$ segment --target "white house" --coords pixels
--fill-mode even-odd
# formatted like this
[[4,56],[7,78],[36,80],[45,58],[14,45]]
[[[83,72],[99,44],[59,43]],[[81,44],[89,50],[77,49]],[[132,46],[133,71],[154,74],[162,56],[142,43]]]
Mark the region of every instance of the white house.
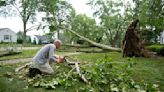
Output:
[[160,33],[162,34],[158,37],[160,44],[164,44],[164,31]]
[[8,28],[0,28],[0,42],[17,42],[17,36],[15,32]]
[[[49,43],[48,37],[46,36],[34,35],[32,36],[31,37],[31,41],[33,44],[35,40],[37,45],[38,44],[41,42],[41,44],[45,44]],[[39,41],[40,41],[40,42],[39,43]]]

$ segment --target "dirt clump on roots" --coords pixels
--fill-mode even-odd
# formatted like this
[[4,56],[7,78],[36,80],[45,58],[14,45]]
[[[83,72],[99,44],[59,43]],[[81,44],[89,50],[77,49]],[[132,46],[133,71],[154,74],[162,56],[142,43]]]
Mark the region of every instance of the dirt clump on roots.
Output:
[[123,40],[122,49],[123,53],[123,57],[150,57],[149,52],[146,48],[145,50],[144,44],[143,44],[141,39],[140,38],[140,37],[137,33],[136,28],[139,22],[139,20],[137,19],[135,20],[129,25],[124,38]]

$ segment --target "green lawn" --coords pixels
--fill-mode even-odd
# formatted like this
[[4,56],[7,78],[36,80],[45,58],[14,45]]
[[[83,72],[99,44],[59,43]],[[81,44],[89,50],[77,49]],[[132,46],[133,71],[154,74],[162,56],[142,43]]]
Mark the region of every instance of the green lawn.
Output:
[[0,57],[0,61],[5,60],[16,59],[25,58],[29,58],[34,56],[38,50],[26,50],[22,51],[22,53],[12,55],[6,56],[4,56]]
[[[5,60],[17,59],[26,58],[31,58],[37,53],[38,49],[34,50],[23,50],[21,53],[12,55],[5,56],[1,56],[0,59],[0,61]],[[57,52],[54,53],[56,54],[60,54],[58,55],[68,53],[70,52],[61,52],[57,51]]]
[[160,88],[160,89],[164,91],[164,57],[150,58],[122,58],[121,54],[116,52],[111,52],[113,53],[99,53],[101,54],[96,53],[88,54],[90,53],[86,54],[83,54],[75,56],[74,57],[82,61],[94,62],[95,61],[101,58],[103,58],[107,56],[108,57],[110,57],[114,60],[112,61],[119,62],[124,62],[128,60],[129,59],[131,59],[135,64],[131,70],[132,72],[131,76],[132,76],[134,80],[139,82],[143,81],[148,83],[152,83],[159,84]]
[[[106,57],[110,57],[112,58],[114,62],[125,62],[128,60],[134,61],[135,64],[131,70],[131,77],[137,82],[144,82],[149,83],[158,84],[161,91],[164,91],[164,72],[163,74],[164,68],[164,61],[163,63],[164,57],[150,58],[122,58],[121,54],[116,52],[113,52],[109,53],[88,53],[71,56],[81,62],[86,62],[91,64],[96,62],[98,60]],[[0,66],[0,88],[0,92],[10,92],[9,90],[11,90],[11,92],[48,92],[52,92],[53,91],[48,89],[42,88],[35,88],[31,86],[29,86],[28,85],[28,83],[22,79],[18,78],[19,75],[12,74],[12,75],[5,74],[8,72],[14,72],[15,67],[22,64],[16,64],[14,65],[10,65]],[[61,67],[60,68],[60,70],[58,72],[62,72],[63,71],[67,72],[68,70],[62,64],[57,66]],[[64,89],[63,88],[61,85],[58,89],[57,87],[55,92],[64,92],[60,90]],[[70,87],[69,91],[72,92],[74,92],[70,90],[76,89],[79,87]],[[48,78],[53,78],[58,75],[53,75],[48,77],[44,77],[45,79]],[[76,86],[84,86],[84,84],[82,83],[78,83],[80,84]],[[28,87],[27,89],[27,85]],[[55,64],[54,65],[55,67]],[[57,71],[56,73],[57,74]]]
[[0,43],[0,47],[11,46],[16,46],[29,47],[40,47],[44,45],[45,44],[41,45],[33,44],[29,43],[23,44],[11,43]]

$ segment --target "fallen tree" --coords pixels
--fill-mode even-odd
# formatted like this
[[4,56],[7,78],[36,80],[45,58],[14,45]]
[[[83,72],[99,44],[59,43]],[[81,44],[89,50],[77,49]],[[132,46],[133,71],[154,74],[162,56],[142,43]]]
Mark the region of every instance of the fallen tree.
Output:
[[89,45],[85,45],[75,44],[64,44],[61,46],[66,46],[73,47],[86,48],[91,47]]
[[102,49],[105,50],[115,51],[119,52],[122,50],[119,48],[117,48],[106,45],[98,43],[95,42],[83,36],[82,36],[76,32],[70,29],[59,26],[59,28],[64,29],[74,34],[79,37],[83,40],[89,43],[94,46]]
[[129,25],[124,38],[123,41],[122,47],[123,53],[123,57],[134,57],[132,56],[139,57],[149,57],[150,55],[148,54],[148,50],[146,50],[141,40],[139,35],[137,33],[136,29],[137,25],[139,22],[138,18],[137,20],[135,20]]

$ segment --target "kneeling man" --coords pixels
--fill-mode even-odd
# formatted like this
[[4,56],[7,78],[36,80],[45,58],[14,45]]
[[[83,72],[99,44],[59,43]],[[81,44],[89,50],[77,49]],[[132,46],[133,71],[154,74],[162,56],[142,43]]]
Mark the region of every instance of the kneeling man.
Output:
[[54,56],[54,52],[55,50],[60,48],[61,46],[61,41],[59,40],[55,40],[53,44],[48,44],[41,48],[33,58],[32,60],[32,64],[30,65],[29,72],[29,77],[33,77],[37,74],[41,74],[43,73],[48,74],[52,74],[54,72],[52,68],[49,64],[52,62],[58,63],[62,63],[64,59],[64,57],[60,56]]

